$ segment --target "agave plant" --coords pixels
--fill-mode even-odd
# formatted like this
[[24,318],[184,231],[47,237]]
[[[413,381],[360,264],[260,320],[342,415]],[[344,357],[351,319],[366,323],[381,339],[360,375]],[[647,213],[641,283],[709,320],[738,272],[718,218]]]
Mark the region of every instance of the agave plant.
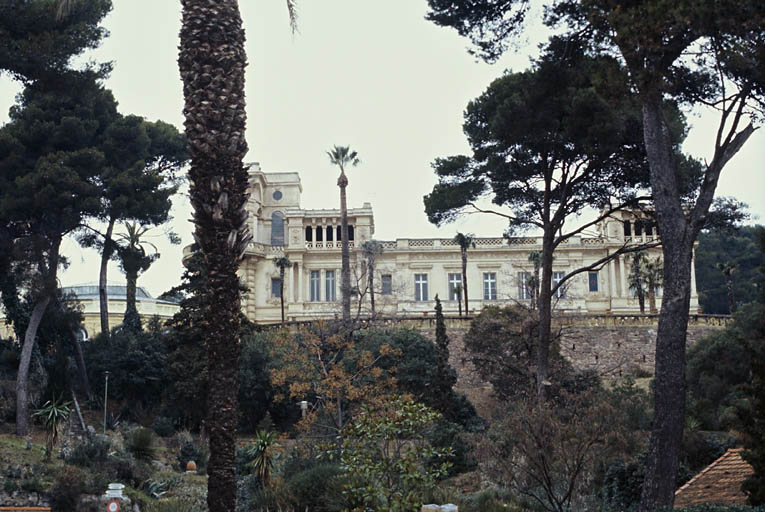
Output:
[[33,415],[42,418],[46,431],[46,452],[45,454],[46,460],[50,460],[52,452],[58,440],[61,427],[68,419],[71,413],[71,402],[64,402],[62,397],[56,398],[54,396],[53,400],[46,401],[42,408],[36,411]]
[[249,449],[249,455],[251,459],[249,466],[254,472],[260,481],[263,487],[267,487],[269,483],[275,460],[279,457],[275,450],[280,446],[276,441],[276,433],[272,431],[266,431],[260,430],[255,435],[255,443]]

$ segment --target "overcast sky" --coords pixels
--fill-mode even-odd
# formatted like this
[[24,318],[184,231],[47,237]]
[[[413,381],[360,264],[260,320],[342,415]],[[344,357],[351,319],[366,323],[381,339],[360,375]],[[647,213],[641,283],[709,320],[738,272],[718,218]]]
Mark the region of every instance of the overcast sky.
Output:
[[[469,150],[462,130],[462,113],[468,102],[483,92],[505,69],[523,70],[544,36],[532,33],[517,52],[492,65],[477,62],[465,50],[467,41],[452,31],[425,21],[426,0],[299,0],[299,34],[291,34],[284,0],[247,0],[240,2],[247,38],[248,69],[247,80],[249,161],[259,161],[264,171],[298,171],[303,185],[302,208],[330,208],[338,206],[337,171],[329,163],[325,152],[335,144],[348,145],[358,151],[363,163],[349,172],[348,203],[351,208],[371,201],[375,215],[376,239],[386,240],[405,237],[452,237],[457,230],[483,236],[501,236],[504,224],[497,219],[474,216],[438,229],[427,222],[421,197],[436,183],[430,164],[435,157],[464,153]],[[114,60],[114,70],[106,85],[115,93],[121,112],[167,121],[182,129],[182,89],[176,61],[180,23],[180,2],[176,0],[114,0],[115,7],[104,23],[111,33],[98,50],[88,53],[86,59]],[[724,171],[717,195],[731,195],[749,204],[752,214],[765,219],[765,134],[759,129]],[[156,296],[180,281],[182,246],[172,247],[156,238],[162,257],[138,282]],[[98,255],[68,240],[63,251],[71,259],[71,267],[60,275],[63,285],[97,281]],[[715,125],[714,114],[696,115],[689,119],[694,127],[684,149],[698,157],[710,157]],[[184,246],[191,242],[190,210],[185,195],[174,198],[173,229],[181,234]],[[0,122],[4,122],[19,86],[4,75],[0,79]],[[110,280],[125,282],[116,265],[111,265]]]

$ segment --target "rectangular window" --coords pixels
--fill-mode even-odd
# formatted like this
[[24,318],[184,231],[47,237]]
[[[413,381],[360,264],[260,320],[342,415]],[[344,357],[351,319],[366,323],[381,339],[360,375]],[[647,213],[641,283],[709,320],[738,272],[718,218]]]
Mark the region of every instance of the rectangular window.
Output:
[[491,272],[489,273],[483,273],[483,282],[484,300],[497,300],[497,282],[496,273]]
[[[558,285],[565,275],[565,272],[553,272],[552,286],[554,287]],[[565,286],[560,286],[556,291],[554,295],[557,298],[565,298]]]
[[381,277],[381,291],[382,295],[392,295],[392,275],[388,274],[383,274]]
[[457,286],[462,287],[462,277],[460,273],[448,273],[449,298],[450,301],[455,301],[460,300],[459,294],[457,292]]
[[530,300],[532,296],[530,284],[531,276],[531,272],[519,272],[517,280],[518,280],[519,294],[518,293],[519,300]]
[[320,300],[320,271],[316,270],[310,272],[310,300],[315,302]]
[[428,291],[427,274],[415,274],[415,301],[428,301]]
[[588,274],[589,292],[598,292],[599,290],[598,271],[590,272]]
[[325,273],[325,300],[331,302],[336,300],[335,271],[333,270],[327,270]]
[[280,298],[281,296],[281,279],[279,278],[272,278],[271,281],[271,297],[276,298]]

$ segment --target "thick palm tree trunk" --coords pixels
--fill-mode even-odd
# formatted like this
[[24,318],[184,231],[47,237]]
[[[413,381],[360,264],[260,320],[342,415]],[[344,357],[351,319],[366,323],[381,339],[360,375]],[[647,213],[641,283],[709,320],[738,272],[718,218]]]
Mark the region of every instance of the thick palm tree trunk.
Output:
[[142,329],[140,317],[137,311],[136,298],[136,294],[138,271],[136,270],[126,270],[126,309],[123,322],[126,327],[134,332],[138,332]]
[[649,303],[649,313],[653,314],[657,313],[656,302],[656,298],[655,294],[656,284],[651,278],[649,281],[648,299]]
[[469,316],[468,294],[467,277],[467,247],[461,248],[462,271],[463,291],[464,297],[465,311],[465,315]]
[[343,170],[337,182],[340,189],[341,213],[341,282],[342,304],[342,318],[346,324],[350,319],[350,294],[351,290],[350,277],[350,257],[348,225],[347,206],[346,188],[348,184],[348,180]]
[[244,90],[246,60],[242,22],[236,0],[182,0],[182,21],[179,63],[185,98],[185,127],[191,151],[190,196],[194,210],[195,238],[199,246],[207,279],[201,292],[203,305],[199,328],[206,334],[208,373],[208,417],[206,425],[209,436],[211,453],[208,468],[208,507],[211,512],[230,512],[236,510],[236,481],[235,460],[237,409],[238,372],[230,370],[238,368],[240,323],[241,319],[238,268],[250,238],[247,227],[247,174],[242,163],[247,150],[245,135],[246,120]]
[[108,306],[107,279],[108,262],[114,250],[112,237],[116,218],[112,217],[109,221],[107,229],[104,238],[104,244],[101,256],[99,276],[99,303],[101,332],[108,339],[110,334]]

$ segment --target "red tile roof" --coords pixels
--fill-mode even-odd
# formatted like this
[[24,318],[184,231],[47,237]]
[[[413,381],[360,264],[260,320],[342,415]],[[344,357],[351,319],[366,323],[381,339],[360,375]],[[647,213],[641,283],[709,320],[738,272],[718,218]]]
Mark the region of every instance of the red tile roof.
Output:
[[675,498],[674,507],[678,508],[701,504],[732,505],[741,505],[746,504],[747,496],[741,489],[742,484],[753,472],[753,467],[740,456],[744,448],[730,449],[675,492]]

